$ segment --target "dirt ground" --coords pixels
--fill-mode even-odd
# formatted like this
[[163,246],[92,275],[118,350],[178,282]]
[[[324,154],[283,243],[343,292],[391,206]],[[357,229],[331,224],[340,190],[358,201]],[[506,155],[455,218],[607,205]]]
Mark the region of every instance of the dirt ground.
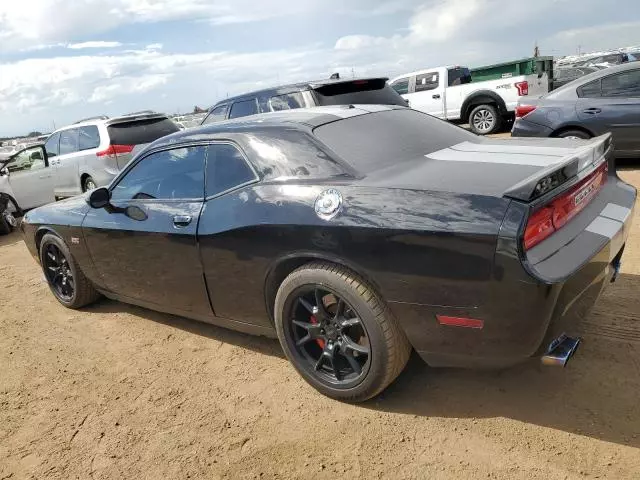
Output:
[[[637,217],[626,252],[621,278],[610,287],[585,324],[584,343],[566,369],[544,369],[535,362],[509,370],[496,372],[430,369],[414,357],[405,372],[382,396],[361,406],[346,405],[324,398],[303,382],[284,358],[276,341],[254,337],[110,301],[76,312],[60,307],[43,282],[41,272],[16,233],[0,239],[0,479],[47,479],[344,478],[425,478],[564,479],[591,478],[640,479],[640,221]],[[625,166],[621,176],[640,187],[640,169]]]

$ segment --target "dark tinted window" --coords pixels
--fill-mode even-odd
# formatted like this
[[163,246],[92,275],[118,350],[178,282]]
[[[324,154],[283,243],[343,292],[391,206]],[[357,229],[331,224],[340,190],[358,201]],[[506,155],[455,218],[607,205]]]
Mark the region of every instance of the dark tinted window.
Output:
[[234,146],[230,144],[213,144],[208,147],[206,174],[206,195],[211,196],[221,193],[256,179],[255,175],[238,149]]
[[601,86],[602,94],[603,97],[640,97],[640,69],[638,70],[632,70],[620,73],[603,78]]
[[601,83],[600,79],[593,81],[588,83],[577,89],[578,96],[584,98],[593,98],[601,96],[601,88],[600,83]]
[[407,109],[398,109],[353,117],[323,125],[313,130],[317,137],[344,160],[357,170],[364,173],[407,161],[427,161],[423,156],[465,141],[476,142],[476,136],[460,128],[426,114]]
[[408,94],[409,90],[409,78],[403,78],[398,80],[397,80],[391,84],[391,86],[397,93],[401,95]]
[[59,143],[60,135],[59,133],[55,133],[48,138],[45,144],[45,149],[49,158],[57,156],[59,153]]
[[312,179],[321,178],[329,178],[343,175],[347,172],[342,165],[327,155],[312,136],[296,130],[275,131],[272,136],[263,135],[253,137],[247,145],[247,152],[252,160],[253,165],[261,176],[268,180],[294,178]]
[[100,144],[100,139],[99,132],[97,127],[92,125],[92,126],[79,127],[78,132],[79,150],[85,150],[97,148]]
[[439,72],[430,72],[430,73],[419,75],[416,78],[415,92],[425,91],[437,89],[439,85]]
[[224,120],[226,117],[227,109],[227,105],[222,105],[213,109],[202,122],[202,125],[210,124]]
[[258,112],[256,99],[251,99],[233,103],[230,111],[229,118],[235,118],[247,116],[259,113]]
[[76,129],[63,130],[65,131],[60,132],[60,144],[59,151],[60,155],[63,155],[78,152],[78,130]]
[[204,166],[207,147],[203,146],[180,148],[158,152],[144,158],[129,170],[113,189],[111,197],[115,200],[146,199],[186,199],[203,198],[204,192]]
[[293,109],[302,108],[305,106],[303,97],[302,93],[298,92],[294,92],[288,94],[276,96],[271,97],[269,101],[270,102],[271,110],[276,111],[286,110]]
[[454,86],[471,83],[472,79],[471,74],[469,69],[459,67],[461,68],[455,68],[448,70],[448,86]]
[[322,106],[329,105],[370,104],[374,104],[397,105],[406,106],[407,102],[392,88],[387,84],[385,79],[370,79],[368,80],[357,80],[346,82],[331,83],[314,89],[314,91],[318,104]]
[[121,122],[107,126],[111,145],[137,145],[150,143],[162,137],[180,131],[175,123],[167,118],[155,118]]

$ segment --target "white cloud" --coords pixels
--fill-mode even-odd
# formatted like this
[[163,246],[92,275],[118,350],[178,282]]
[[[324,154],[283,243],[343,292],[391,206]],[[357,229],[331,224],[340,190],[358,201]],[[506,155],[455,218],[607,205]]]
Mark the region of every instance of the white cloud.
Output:
[[478,12],[488,4],[485,0],[449,0],[424,8],[420,8],[412,18],[410,23],[411,39],[414,41],[418,40],[431,41],[444,41],[452,39],[467,25],[469,21],[477,17]]
[[67,48],[72,49],[78,50],[82,49],[101,48],[105,49],[108,48],[116,48],[122,46],[123,44],[119,42],[115,41],[86,41],[88,42],[75,43],[67,45]]

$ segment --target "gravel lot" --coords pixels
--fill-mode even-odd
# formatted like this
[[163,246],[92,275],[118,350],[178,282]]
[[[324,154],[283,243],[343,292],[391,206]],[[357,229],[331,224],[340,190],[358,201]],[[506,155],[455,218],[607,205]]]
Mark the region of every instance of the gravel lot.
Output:
[[[640,478],[640,218],[636,218],[619,281],[610,287],[584,325],[584,343],[566,369],[543,369],[535,362],[499,372],[430,369],[415,357],[401,377],[380,397],[361,406],[344,405],[321,396],[303,382],[284,359],[278,343],[106,300],[78,313],[62,308],[48,291],[37,266],[16,233],[0,239],[0,479],[32,479],[341,478],[492,478],[509,479]],[[640,171],[629,161],[621,175],[640,188]]]

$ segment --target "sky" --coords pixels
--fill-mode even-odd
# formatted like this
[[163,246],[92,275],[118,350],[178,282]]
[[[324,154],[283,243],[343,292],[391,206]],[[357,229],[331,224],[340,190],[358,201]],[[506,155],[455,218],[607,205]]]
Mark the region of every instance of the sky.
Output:
[[21,135],[35,130],[46,132],[85,117],[104,114],[109,116],[145,109],[174,113],[191,111],[195,105],[206,107],[227,96],[283,83],[324,78],[337,71],[343,76],[382,75],[392,77],[412,70],[451,64],[477,66],[531,56],[537,41],[543,55],[563,55],[640,44],[640,17],[636,0],[536,0],[531,2],[496,0],[245,0],[0,0],[0,136]]

